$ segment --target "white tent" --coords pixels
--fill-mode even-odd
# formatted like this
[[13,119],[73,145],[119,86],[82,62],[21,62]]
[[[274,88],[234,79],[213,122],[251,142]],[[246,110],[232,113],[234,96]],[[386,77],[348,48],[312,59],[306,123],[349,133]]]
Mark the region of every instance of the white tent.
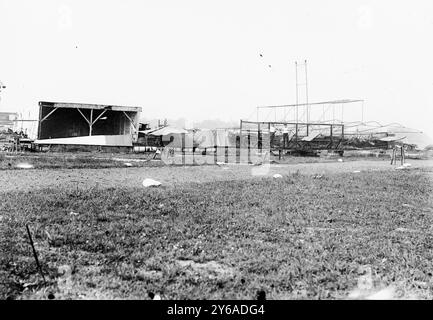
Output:
[[225,146],[229,146],[233,145],[230,142],[229,138],[229,134],[227,130],[216,130],[204,129],[195,133],[194,140],[194,141],[198,142],[200,148],[211,148],[215,146],[215,145],[220,147]]

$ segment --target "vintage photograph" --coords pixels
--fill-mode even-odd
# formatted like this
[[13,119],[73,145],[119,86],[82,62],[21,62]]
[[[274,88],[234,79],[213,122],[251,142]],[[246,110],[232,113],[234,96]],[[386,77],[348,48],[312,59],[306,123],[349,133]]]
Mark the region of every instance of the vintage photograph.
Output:
[[[241,301],[298,300],[431,300],[433,296],[433,48],[433,1],[353,0],[349,1],[217,0],[90,0],[0,0],[0,300],[237,300]],[[262,305],[222,307],[215,305],[214,312],[260,314]],[[166,310],[167,314],[196,316],[213,310],[173,305]]]

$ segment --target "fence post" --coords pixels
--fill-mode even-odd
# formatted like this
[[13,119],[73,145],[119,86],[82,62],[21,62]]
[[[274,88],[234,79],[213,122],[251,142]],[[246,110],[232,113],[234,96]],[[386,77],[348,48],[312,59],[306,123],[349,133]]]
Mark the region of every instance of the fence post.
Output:
[[250,130],[248,130],[247,133],[248,134],[247,139],[248,156],[248,164],[251,163],[251,151],[250,149],[251,145],[251,141]]
[[239,135],[240,136],[236,136],[236,163],[240,164],[240,152],[241,136],[241,131]]
[[182,158],[182,164],[184,165],[186,164],[185,157],[185,133],[182,133],[181,136],[182,138],[181,142]]
[[404,153],[403,144],[401,147],[401,165],[405,164],[404,163]]
[[214,150],[215,148],[214,155],[214,164],[217,164],[218,160],[217,155],[217,148],[218,150],[217,141],[217,133],[218,132],[214,131]]
[[262,134],[260,124],[258,124],[258,147],[260,154],[262,151]]

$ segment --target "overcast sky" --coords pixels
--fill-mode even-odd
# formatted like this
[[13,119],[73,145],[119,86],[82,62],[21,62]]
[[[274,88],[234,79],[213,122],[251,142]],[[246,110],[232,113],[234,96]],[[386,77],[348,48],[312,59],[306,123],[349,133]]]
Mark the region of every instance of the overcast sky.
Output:
[[[187,118],[191,121],[216,118],[235,121],[255,115],[255,106],[295,103],[295,61],[308,60],[309,101],[337,99],[365,99],[365,120],[374,120],[384,123],[398,122],[424,131],[433,137],[433,6],[433,1],[234,1],[188,1],[154,1],[112,0],[96,1],[0,0],[0,79],[7,87],[2,94],[0,111],[18,110],[37,118],[39,100],[142,106],[145,118]],[[345,109],[345,118],[361,118],[360,104]]]

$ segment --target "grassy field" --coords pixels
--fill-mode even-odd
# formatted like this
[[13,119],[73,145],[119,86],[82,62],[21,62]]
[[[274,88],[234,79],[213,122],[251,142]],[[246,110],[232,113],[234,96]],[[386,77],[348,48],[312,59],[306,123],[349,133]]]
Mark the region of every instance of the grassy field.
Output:
[[[268,299],[339,299],[362,297],[384,288],[392,288],[394,298],[433,298],[433,286],[431,262],[433,258],[433,169],[428,167],[399,171],[341,172],[310,175],[288,173],[281,179],[262,177],[246,180],[195,182],[169,185],[154,189],[122,186],[75,188],[58,187],[23,191],[3,191],[0,195],[0,298],[31,299],[46,299],[51,292],[56,299],[148,299],[157,294],[164,299],[254,299],[261,290]],[[30,225],[47,282],[45,287],[37,271],[25,229],[26,222]]]
[[[36,169],[81,169],[114,168],[120,168],[125,167],[125,163],[132,167],[165,167],[164,161],[154,161],[152,153],[123,153],[114,154],[93,152],[69,153],[27,153],[29,152],[17,153],[9,152],[7,153],[0,153],[0,170],[15,170],[26,169],[30,167]],[[272,155],[272,160],[285,164],[306,163],[315,163],[334,162],[341,157],[337,155],[330,157],[294,157],[286,156],[279,160],[278,156]],[[193,164],[193,156],[190,154],[186,154],[187,164]],[[214,156],[209,153],[206,160],[213,164]],[[181,163],[181,155],[177,154],[178,162]],[[350,156],[345,159],[348,161],[354,160]],[[217,161],[224,161],[223,158]]]
[[122,161],[108,154],[88,153],[43,153],[0,153],[0,170],[17,170],[30,168],[41,169],[71,169],[108,168],[125,167],[125,162],[135,167],[163,166],[164,164],[161,162],[146,161],[150,156],[142,154],[138,155],[139,154],[124,155],[125,161]]

